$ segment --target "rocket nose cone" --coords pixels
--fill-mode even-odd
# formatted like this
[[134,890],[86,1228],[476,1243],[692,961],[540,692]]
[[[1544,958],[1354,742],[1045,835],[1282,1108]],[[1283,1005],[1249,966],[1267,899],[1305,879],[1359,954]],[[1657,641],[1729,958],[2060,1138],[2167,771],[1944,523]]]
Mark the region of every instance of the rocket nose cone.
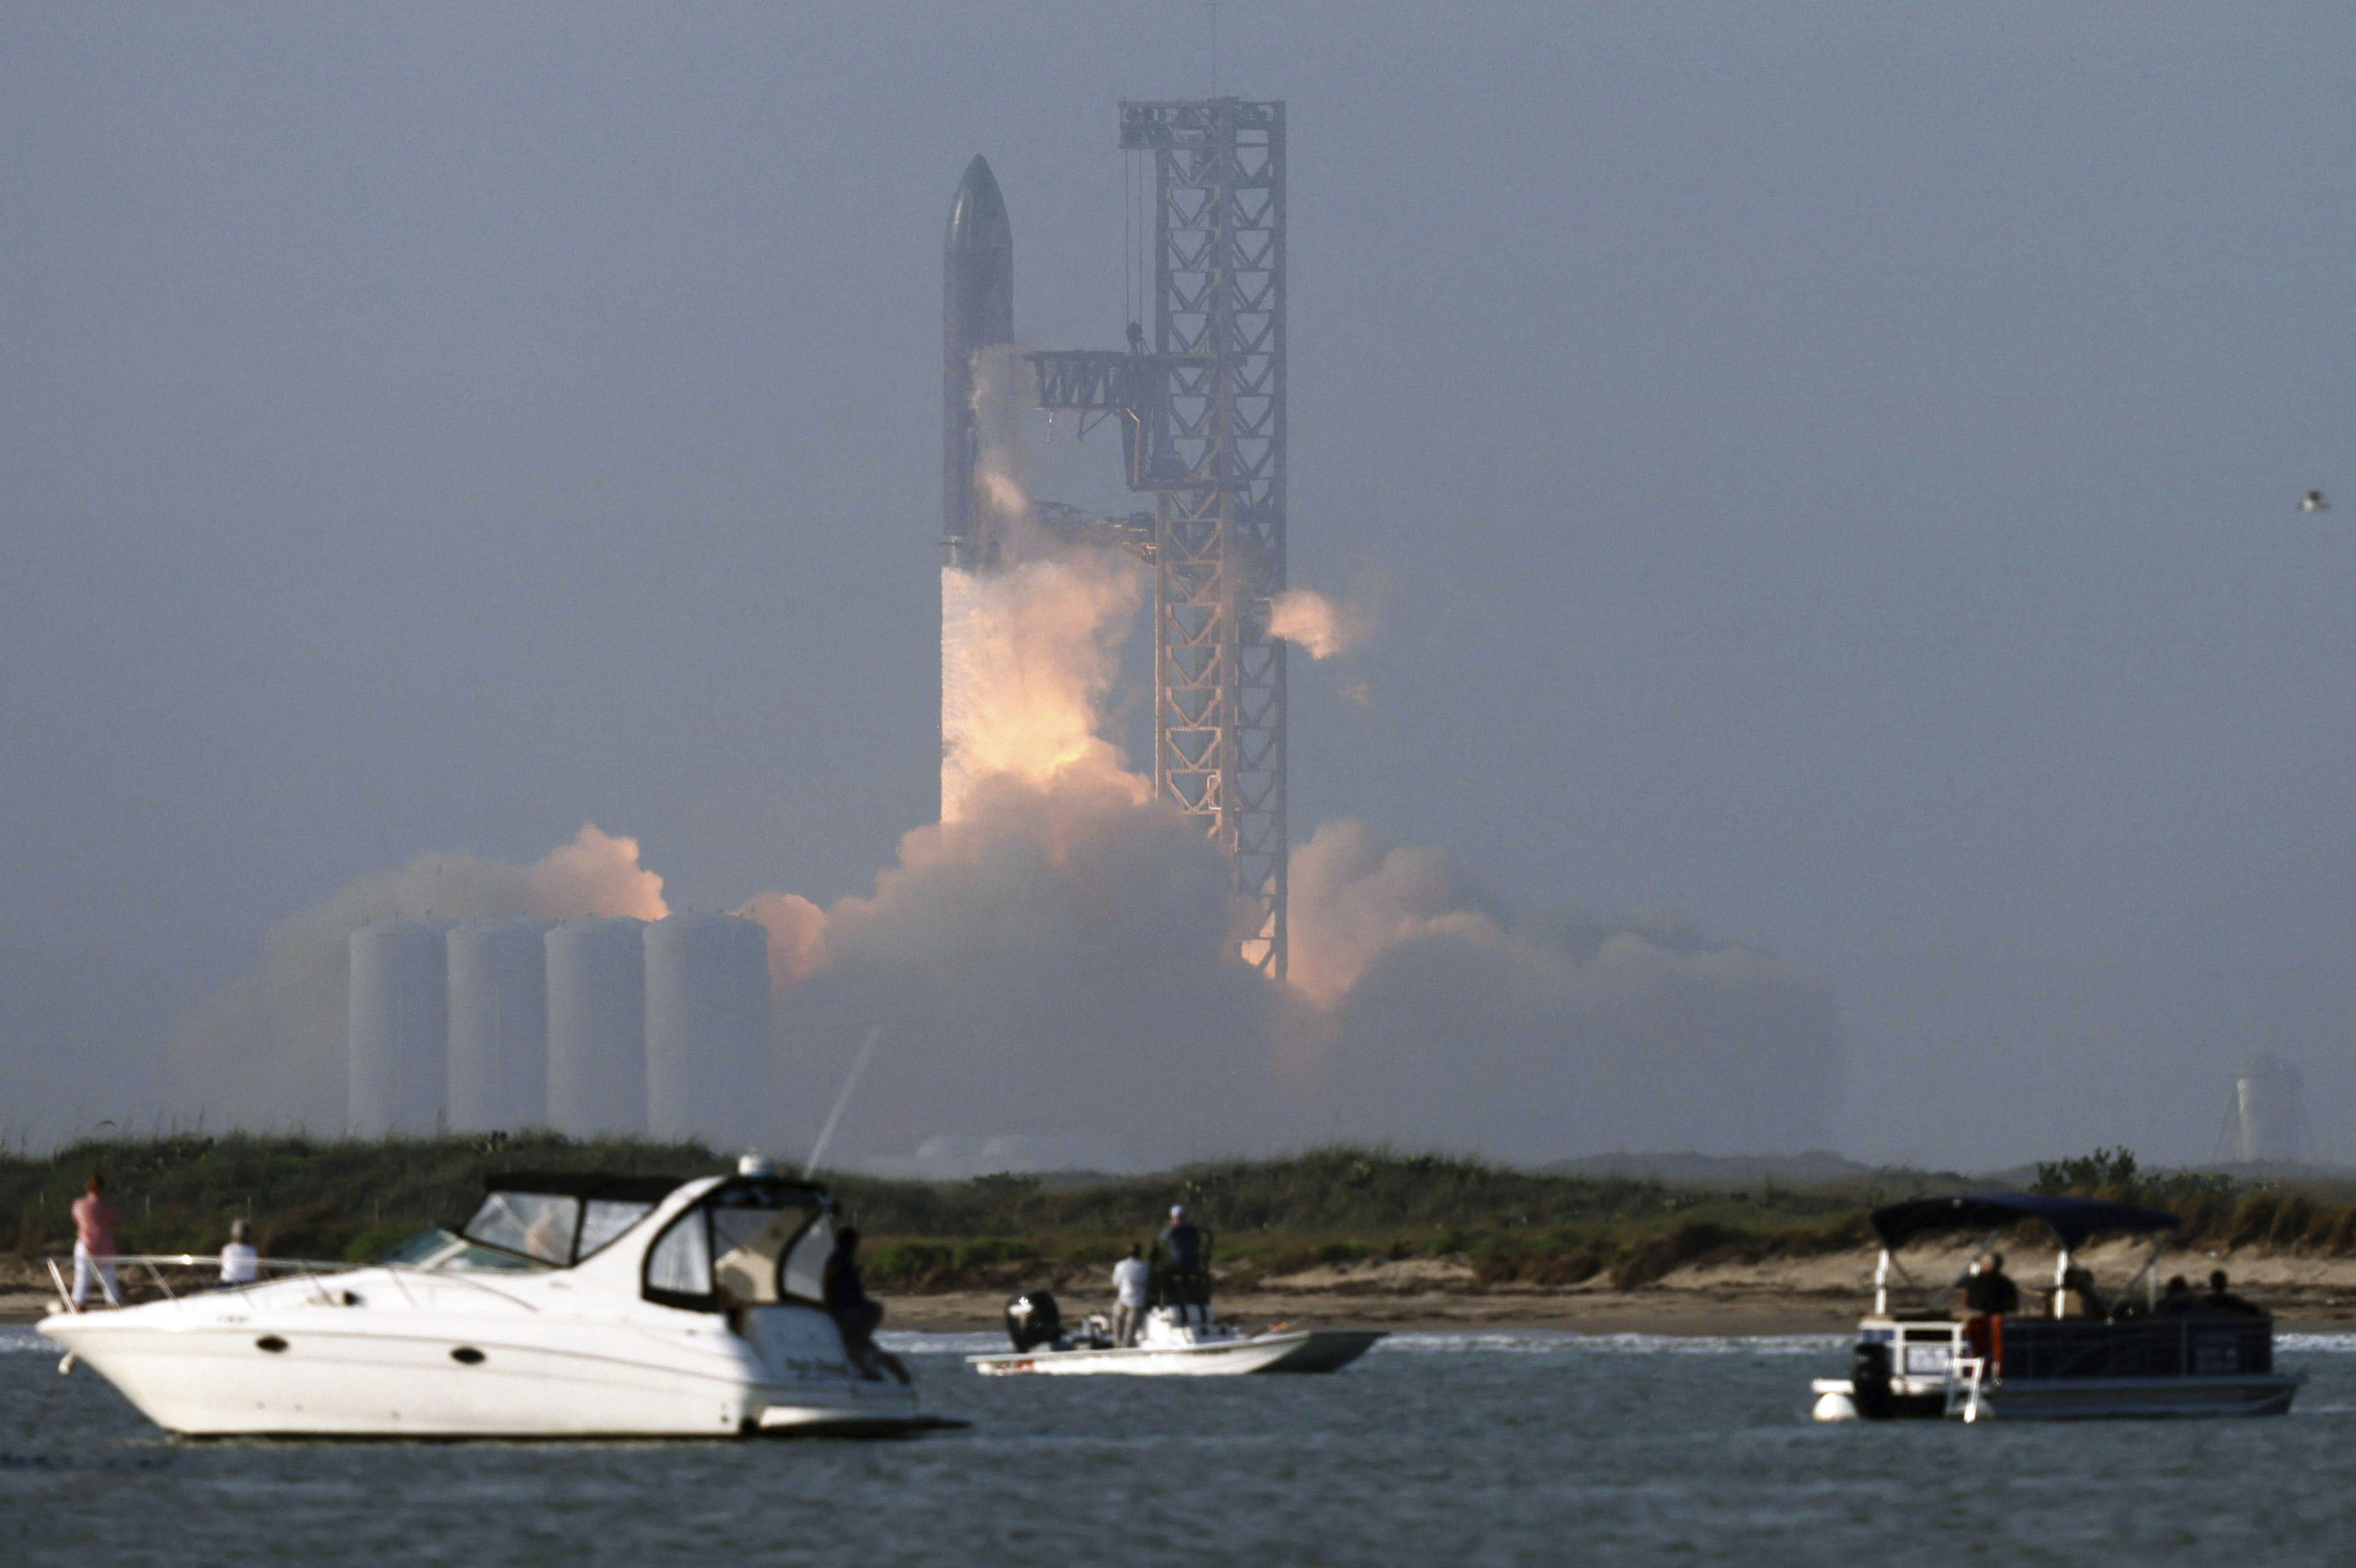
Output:
[[952,251],[962,251],[1012,249],[1011,228],[999,187],[985,157],[977,154],[967,166],[954,198],[945,240],[945,249]]

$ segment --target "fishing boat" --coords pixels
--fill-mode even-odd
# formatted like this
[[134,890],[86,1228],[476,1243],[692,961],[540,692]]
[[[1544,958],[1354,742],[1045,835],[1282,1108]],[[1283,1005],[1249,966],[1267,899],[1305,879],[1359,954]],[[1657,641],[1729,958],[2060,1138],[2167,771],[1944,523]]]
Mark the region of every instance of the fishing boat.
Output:
[[[1819,1421],[1908,1417],[2005,1420],[2147,1416],[2251,1416],[2286,1413],[2304,1379],[2275,1369],[2273,1317],[2226,1296],[2158,1295],[2157,1266],[2181,1224],[2173,1212],[2129,1204],[2034,1194],[1993,1193],[1913,1200],[1874,1210],[1870,1221],[1880,1243],[1872,1313],[1861,1319],[1849,1378],[1815,1380],[1814,1413]],[[2023,1222],[2044,1226],[2058,1251],[2047,1314],[1984,1314],[1960,1321],[1905,1271],[1899,1255],[1905,1243],[1925,1236],[1982,1232],[1976,1253]],[[2104,1304],[2074,1256],[2098,1233],[2152,1239],[2149,1253],[2118,1302]],[[1892,1310],[1893,1275],[1901,1294],[1917,1298],[1912,1308]]]
[[430,1231],[370,1265],[273,1263],[266,1278],[233,1288],[174,1289],[169,1267],[196,1258],[134,1257],[113,1260],[158,1298],[112,1309],[74,1307],[52,1262],[60,1304],[38,1331],[104,1378],[151,1420],[177,1435],[451,1438],[729,1437],[769,1434],[894,1435],[958,1424],[924,1413],[903,1369],[883,1352],[852,1349],[819,1301],[835,1204],[821,1185],[780,1177],[767,1161],[749,1156],[733,1174],[686,1179],[637,1175],[518,1174],[490,1177],[480,1207],[459,1232]]
[[1053,1295],[1043,1291],[1016,1296],[1006,1311],[1012,1351],[968,1355],[968,1363],[983,1375],[1044,1374],[1054,1375],[1218,1376],[1260,1373],[1318,1373],[1333,1371],[1355,1360],[1384,1337],[1383,1331],[1289,1328],[1281,1325],[1252,1333],[1215,1320],[1206,1301],[1160,1304],[1147,1309],[1134,1345],[1118,1345],[1105,1318],[1092,1314],[1076,1332],[1067,1331]]

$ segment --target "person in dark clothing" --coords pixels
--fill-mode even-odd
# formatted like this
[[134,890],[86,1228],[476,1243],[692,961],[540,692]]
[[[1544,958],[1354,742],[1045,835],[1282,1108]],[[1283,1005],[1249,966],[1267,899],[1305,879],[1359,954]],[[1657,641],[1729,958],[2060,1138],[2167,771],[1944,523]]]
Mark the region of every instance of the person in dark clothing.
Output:
[[2156,1315],[2185,1315],[2202,1310],[2201,1300],[2192,1291],[2187,1279],[2180,1275],[2170,1277],[2164,1286],[2162,1296],[2154,1309]]
[[822,1281],[823,1306],[838,1325],[848,1354],[864,1377],[877,1378],[879,1366],[905,1384],[910,1378],[898,1359],[876,1346],[873,1338],[884,1317],[884,1308],[867,1295],[856,1256],[861,1236],[856,1227],[846,1225],[837,1232],[835,1245],[824,1266]]
[[1154,1272],[1154,1280],[1161,1289],[1162,1303],[1182,1307],[1208,1307],[1207,1251],[1202,1232],[1188,1220],[1183,1205],[1173,1205],[1169,1222],[1158,1236],[1157,1252],[1161,1261]]
[[2019,1286],[2004,1273],[2002,1254],[1992,1252],[1960,1282],[1965,1311],[1963,1337],[1973,1354],[1992,1367],[2001,1367],[2003,1357],[2003,1318],[2019,1308]]
[[2201,1308],[2210,1313],[2241,1316],[2263,1316],[2262,1309],[2230,1291],[2228,1275],[2222,1269],[2216,1269],[2209,1276],[2209,1294],[2201,1302]]
[[2061,1285],[2061,1297],[2057,1316],[2066,1318],[2099,1320],[2106,1318],[2110,1312],[2110,1305],[2102,1296],[2090,1272],[2083,1266],[2072,1264],[2065,1271]]
[[2018,1310],[2019,1296],[2018,1286],[2004,1272],[2002,1253],[1990,1252],[1979,1267],[1965,1276],[1961,1284],[1967,1313],[1976,1317],[2008,1315]]

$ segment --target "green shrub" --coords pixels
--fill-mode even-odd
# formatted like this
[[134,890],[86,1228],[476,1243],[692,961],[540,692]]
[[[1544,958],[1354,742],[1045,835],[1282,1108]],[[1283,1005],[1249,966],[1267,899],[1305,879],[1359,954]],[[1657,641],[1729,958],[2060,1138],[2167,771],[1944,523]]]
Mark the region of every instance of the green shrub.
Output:
[[1751,1242],[1751,1234],[1740,1229],[1706,1221],[1686,1221],[1665,1235],[1635,1247],[1613,1267],[1612,1281],[1616,1289],[1628,1290],[1655,1282],[1676,1269]]
[[2269,1193],[2252,1193],[2243,1199],[2235,1210],[2228,1228],[2226,1239],[2229,1245],[2236,1248],[2256,1243],[2269,1234],[2282,1202],[2276,1195]]
[[959,1244],[955,1250],[954,1264],[958,1270],[965,1270],[1009,1262],[1025,1262],[1036,1259],[1039,1255],[1035,1246],[1002,1237],[985,1237]]
[[2356,1205],[2343,1206],[2333,1211],[2329,1229],[2322,1243],[2325,1250],[2336,1256],[2345,1256],[2356,1251]]
[[[422,1227],[400,1223],[385,1223],[371,1226],[357,1233],[344,1249],[343,1255],[348,1262],[364,1263],[375,1258],[417,1232]],[[225,1235],[227,1226],[222,1227]]]
[[945,1275],[954,1264],[954,1253],[948,1246],[921,1242],[898,1242],[876,1249],[865,1261],[865,1274],[880,1285],[927,1285]]

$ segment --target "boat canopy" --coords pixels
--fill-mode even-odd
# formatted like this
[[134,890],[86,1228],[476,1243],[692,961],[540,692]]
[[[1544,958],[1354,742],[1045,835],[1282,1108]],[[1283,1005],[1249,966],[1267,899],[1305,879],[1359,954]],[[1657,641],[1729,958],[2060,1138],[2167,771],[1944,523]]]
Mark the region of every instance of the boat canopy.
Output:
[[2040,1221],[2048,1226],[2064,1248],[2075,1250],[2092,1235],[2103,1232],[2154,1232],[2176,1230],[2181,1223],[2179,1215],[2156,1208],[2085,1199],[2019,1193],[1988,1193],[1910,1200],[1872,1211],[1870,1222],[1885,1247],[1895,1250],[1915,1236],[1957,1230],[1987,1230],[2026,1220]]

